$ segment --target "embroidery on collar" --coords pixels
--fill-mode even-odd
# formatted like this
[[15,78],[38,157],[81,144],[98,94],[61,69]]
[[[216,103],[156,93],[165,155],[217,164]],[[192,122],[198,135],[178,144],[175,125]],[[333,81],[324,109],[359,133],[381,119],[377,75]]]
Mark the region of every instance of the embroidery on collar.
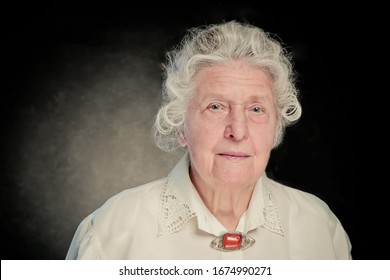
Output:
[[276,201],[268,186],[267,187],[267,196],[266,205],[264,208],[263,213],[265,218],[265,222],[263,226],[266,229],[270,231],[281,235],[284,236],[284,232],[280,219],[279,212]]
[[177,198],[174,194],[168,192],[168,182],[170,177],[170,173],[166,180],[162,191],[161,198],[161,207],[159,221],[159,234],[163,235],[164,234],[172,233],[176,232],[181,229],[188,220],[197,215],[193,212],[187,204],[180,201]]
[[[177,197],[172,193],[168,191],[168,185],[170,174],[169,174],[166,179],[161,196],[161,205],[159,221],[159,234],[162,235],[176,232],[180,230],[188,220],[196,216],[196,213],[190,209],[189,205],[177,199]],[[266,205],[263,211],[265,219],[264,228],[270,231],[284,236],[284,232],[280,220],[279,212],[275,198],[267,186],[267,194]]]

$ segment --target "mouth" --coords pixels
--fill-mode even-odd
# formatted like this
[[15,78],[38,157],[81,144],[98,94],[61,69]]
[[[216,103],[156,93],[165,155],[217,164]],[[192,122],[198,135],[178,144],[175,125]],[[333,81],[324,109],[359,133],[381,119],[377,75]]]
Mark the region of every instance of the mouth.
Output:
[[216,154],[226,159],[235,160],[241,160],[246,159],[250,157],[250,155],[245,153],[239,152],[223,152]]

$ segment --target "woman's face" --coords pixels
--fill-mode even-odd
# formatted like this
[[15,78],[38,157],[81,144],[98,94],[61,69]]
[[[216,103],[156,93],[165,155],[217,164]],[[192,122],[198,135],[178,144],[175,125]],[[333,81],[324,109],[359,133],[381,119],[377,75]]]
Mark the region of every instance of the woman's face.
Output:
[[191,160],[191,178],[196,186],[200,184],[223,184],[227,187],[247,186],[255,183],[265,170],[273,146],[276,126],[276,110],[273,96],[271,79],[265,72],[242,61],[235,61],[225,65],[218,65],[203,69],[195,77],[196,91],[188,105],[188,110],[185,121],[184,134],[179,136],[180,145],[187,147]]

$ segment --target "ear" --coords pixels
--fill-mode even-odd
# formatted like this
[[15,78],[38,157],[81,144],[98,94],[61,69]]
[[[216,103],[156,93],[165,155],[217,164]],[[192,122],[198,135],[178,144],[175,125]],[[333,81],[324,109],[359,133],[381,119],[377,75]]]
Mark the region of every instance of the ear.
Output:
[[176,132],[179,144],[183,147],[183,148],[187,146],[187,143],[186,138],[183,131],[179,130],[176,130]]

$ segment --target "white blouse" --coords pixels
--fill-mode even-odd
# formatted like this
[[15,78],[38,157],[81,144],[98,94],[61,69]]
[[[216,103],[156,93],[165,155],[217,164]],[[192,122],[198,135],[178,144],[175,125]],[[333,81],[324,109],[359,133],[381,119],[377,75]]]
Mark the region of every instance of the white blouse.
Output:
[[225,228],[211,213],[204,204],[189,178],[189,158],[187,153],[177,164],[168,177],[137,187],[126,190],[112,197],[101,207],[85,218],[80,224],[74,236],[65,259],[110,259],[115,260],[134,259],[141,260],[164,259],[267,259],[271,260],[284,259],[352,259],[350,239],[338,219],[325,203],[316,196],[281,184],[269,178],[264,174],[257,182],[248,209],[241,218],[236,230],[248,235],[256,241],[253,245],[243,250],[220,251],[210,246],[212,240],[226,232]]

